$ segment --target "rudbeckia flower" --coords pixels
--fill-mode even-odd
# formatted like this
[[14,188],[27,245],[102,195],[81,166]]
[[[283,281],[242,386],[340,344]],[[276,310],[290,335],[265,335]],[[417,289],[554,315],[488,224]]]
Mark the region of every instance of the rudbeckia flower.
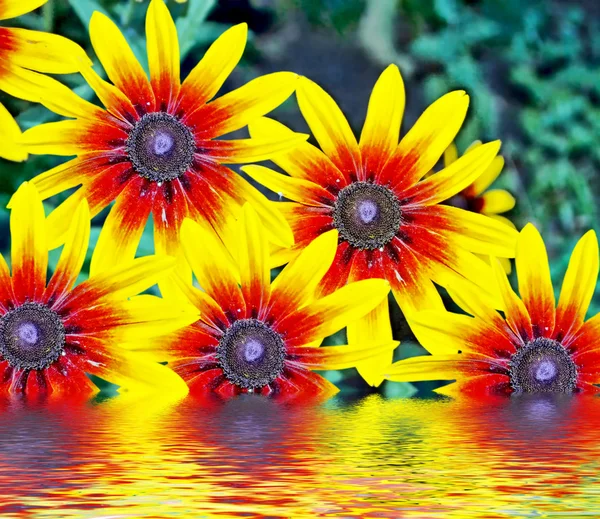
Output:
[[283,217],[269,207],[266,198],[223,164],[261,160],[294,145],[306,137],[225,140],[216,138],[243,127],[250,121],[280,105],[295,89],[297,75],[287,72],[266,75],[210,102],[241,58],[247,37],[247,25],[241,24],[228,30],[211,46],[202,60],[181,84],[178,38],[175,25],[163,0],[151,0],[146,17],[146,30],[150,81],[117,26],[98,11],[91,17],[90,32],[92,45],[112,84],[101,79],[91,67],[83,67],[81,72],[105,106],[105,110],[83,100],[50,78],[40,94],[45,105],[72,120],[40,125],[25,132],[23,138],[30,152],[78,156],[72,160],[40,175],[32,180],[44,199],[76,186],[82,186],[49,216],[50,247],[59,246],[72,210],[84,198],[88,199],[92,217],[116,199],[100,235],[92,271],[133,258],[149,214],[153,215],[156,252],[177,255],[179,227],[184,218],[207,220],[222,236],[226,236],[227,223],[239,214],[245,200],[255,205],[272,240],[281,245],[292,243],[291,233]]
[[169,366],[185,380],[193,393],[215,392],[224,397],[249,391],[286,398],[299,393],[303,395],[320,395],[336,392],[338,388],[310,370],[344,369],[375,353],[393,349],[397,343],[344,346],[318,347],[322,340],[371,310],[386,297],[390,287],[386,281],[378,279],[366,280],[350,284],[325,297],[314,300],[314,290],[333,260],[337,242],[337,231],[331,231],[317,238],[271,282],[267,237],[254,211],[246,205],[239,234],[237,269],[231,256],[211,230],[189,219],[184,220],[181,236],[184,253],[203,291],[176,278],[183,295],[200,313],[200,318],[195,324],[172,335],[170,339],[159,339],[156,343],[160,360],[168,360]]
[[[0,89],[16,97],[31,101],[39,101],[39,96],[29,86],[43,80],[43,76],[32,71],[62,74],[76,72],[83,62],[89,61],[80,47],[62,36],[19,28],[9,27],[0,27]],[[21,162],[27,158],[27,152],[18,142],[21,134],[17,124],[2,104],[0,104],[0,158]],[[0,21],[16,17],[31,11],[45,4],[48,0],[0,0]]]
[[[472,253],[493,254],[502,257],[514,257],[516,231],[486,216],[441,204],[464,189],[488,168],[498,153],[499,141],[483,144],[439,172],[421,180],[434,166],[455,137],[466,115],[468,98],[463,91],[450,92],[431,105],[398,144],[399,134],[404,107],[404,87],[398,68],[392,64],[381,75],[372,92],[365,123],[358,143],[346,119],[332,98],[312,81],[302,78],[297,89],[299,107],[322,150],[304,141],[291,151],[278,154],[271,159],[286,172],[287,176],[261,166],[245,166],[244,171],[260,183],[292,201],[277,204],[288,220],[294,233],[294,247],[278,251],[276,263],[283,263],[294,257],[316,237],[332,229],[337,229],[339,236],[336,258],[322,282],[320,292],[326,294],[350,281],[376,277],[387,279],[400,306],[407,315],[419,309],[443,308],[442,300],[433,282],[446,287],[450,280],[469,279],[486,288],[491,277],[490,267]],[[347,330],[350,336],[359,339],[381,333],[390,337],[388,312],[385,306]],[[292,131],[271,119],[261,118],[250,125],[251,136],[259,138],[269,135],[292,136]],[[366,372],[361,372],[374,385],[380,383]]]
[[[483,173],[462,191],[451,198],[447,203],[476,213],[481,213],[515,228],[514,224],[507,218],[500,215],[514,208],[516,202],[514,196],[504,189],[488,189],[501,173],[504,166],[504,160],[503,156],[497,156]],[[444,164],[446,168],[458,159],[458,151],[456,146],[453,142],[444,153]],[[511,262],[506,258],[498,258],[507,273],[511,273]],[[481,145],[481,141],[474,141],[464,153],[471,151]]]
[[426,311],[413,317],[413,328],[421,343],[432,355],[412,358],[398,362],[386,370],[386,378],[397,381],[446,380],[457,379],[456,383],[442,388],[441,392],[452,394],[467,393],[475,396],[518,393],[569,393],[599,390],[594,384],[600,383],[600,313],[585,322],[585,317],[596,286],[599,267],[597,237],[591,230],[581,238],[573,251],[556,308],[546,250],[540,234],[530,223],[520,233],[517,245],[516,264],[520,297],[515,294],[498,262],[493,265],[499,290],[504,302],[504,315],[500,314],[480,300],[475,292],[462,291],[454,294],[458,304],[474,317],[445,312]]
[[4,258],[0,255],[0,393],[84,393],[94,391],[96,387],[85,373],[91,374],[131,389],[145,386],[148,390],[154,384],[178,386],[182,382],[166,368],[121,349],[121,345],[132,340],[144,340],[157,334],[167,334],[196,320],[196,315],[154,296],[135,296],[156,283],[160,276],[173,268],[174,260],[168,257],[145,257],[117,266],[74,287],[86,255],[90,230],[88,203],[81,202],[70,219],[71,223],[67,239],[54,274],[47,284],[48,252],[46,237],[47,230],[43,206],[36,189],[30,184],[24,183],[13,197],[10,224],[12,240],[11,259],[11,273]]

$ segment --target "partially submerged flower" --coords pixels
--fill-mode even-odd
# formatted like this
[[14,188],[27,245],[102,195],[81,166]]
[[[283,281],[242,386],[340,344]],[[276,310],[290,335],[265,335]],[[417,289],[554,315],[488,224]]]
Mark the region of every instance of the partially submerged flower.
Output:
[[594,384],[600,383],[600,313],[585,322],[585,317],[596,286],[599,266],[598,242],[594,231],[590,231],[581,238],[573,251],[556,309],[546,250],[541,237],[533,225],[529,224],[520,233],[517,248],[516,261],[520,298],[515,294],[498,262],[494,262],[496,281],[503,298],[503,315],[486,305],[475,292],[457,291],[452,295],[461,307],[473,316],[427,311],[414,316],[413,328],[420,342],[432,355],[412,358],[398,362],[385,371],[386,378],[397,381],[447,380],[457,379],[457,383],[444,387],[440,391],[449,394],[465,393],[476,396],[518,393],[569,393],[599,390]]
[[85,201],[80,203],[71,217],[67,239],[54,274],[47,283],[48,251],[46,238],[48,231],[42,203],[32,184],[24,183],[13,197],[10,222],[12,242],[11,270],[0,254],[0,393],[88,393],[98,389],[86,374],[95,375],[129,389],[166,385],[176,389],[182,383],[170,370],[131,353],[121,347],[129,341],[142,341],[159,334],[166,334],[194,321],[197,314],[149,295],[137,296],[173,268],[174,259],[166,257],[143,257],[117,266],[74,287],[86,255],[90,230],[88,206]]
[[[330,231],[316,239],[271,282],[266,234],[253,210],[246,205],[238,237],[238,271],[229,253],[212,231],[189,219],[184,221],[182,228],[182,247],[203,292],[175,277],[183,298],[199,310],[200,318],[195,324],[176,333],[168,339],[155,341],[156,359],[165,360],[186,381],[194,393],[214,392],[226,397],[248,391],[287,398],[298,395],[332,394],[338,389],[311,370],[341,369],[352,367],[362,360],[383,351],[392,351],[398,343],[391,341],[377,345],[370,341],[362,345],[318,347],[323,339],[370,311],[387,296],[389,285],[385,280],[375,279],[352,283],[323,298],[314,299],[314,290],[333,260],[337,242],[337,231]],[[149,347],[141,344],[136,348],[145,350]]]
[[[225,140],[216,138],[243,127],[251,120],[277,107],[294,91],[297,76],[286,71],[263,76],[210,102],[241,58],[247,38],[247,27],[243,23],[226,31],[208,50],[204,57],[182,83],[180,79],[180,58],[176,27],[163,0],[152,0],[147,12],[146,29],[150,76],[149,80],[116,24],[96,11],[91,19],[90,34],[93,46],[112,84],[101,79],[91,67],[82,67],[81,72],[105,106],[106,110],[81,99],[67,88],[49,79],[41,94],[43,103],[51,109],[73,119],[37,126],[25,132],[23,138],[31,153],[73,155],[78,157],[32,179],[42,197],[46,198],[74,187],[82,186],[50,215],[50,247],[57,247],[63,239],[68,216],[83,198],[87,198],[93,217],[115,200],[99,238],[92,271],[100,271],[116,263],[133,258],[149,215],[153,215],[156,252],[178,256],[178,231],[185,217],[206,221],[225,239],[232,239],[227,230],[247,200],[254,204],[272,241],[283,246],[293,243],[291,233],[283,217],[267,204],[267,199],[246,181],[222,164],[267,159],[274,153],[288,149],[306,137]],[[187,269],[184,261],[179,270]]]

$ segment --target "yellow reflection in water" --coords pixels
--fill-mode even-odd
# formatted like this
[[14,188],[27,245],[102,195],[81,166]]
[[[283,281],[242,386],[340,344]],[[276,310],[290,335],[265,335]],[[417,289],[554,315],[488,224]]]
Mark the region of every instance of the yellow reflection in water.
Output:
[[600,504],[596,488],[600,447],[600,400],[591,398],[525,398],[482,401],[422,400],[386,400],[376,394],[350,403],[334,401],[318,406],[283,405],[251,395],[226,402],[120,396],[102,403],[5,401],[0,424],[0,516],[4,517],[262,517],[508,517],[594,514]]

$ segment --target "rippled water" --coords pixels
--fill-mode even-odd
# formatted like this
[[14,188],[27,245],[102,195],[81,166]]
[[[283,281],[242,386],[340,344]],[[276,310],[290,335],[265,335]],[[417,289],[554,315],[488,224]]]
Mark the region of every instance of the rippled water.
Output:
[[321,405],[285,405],[251,395],[224,403],[144,399],[123,396],[100,402],[4,402],[1,407],[0,432],[0,517],[327,517],[393,517],[444,518],[448,517],[599,516],[600,398],[517,398],[474,403],[439,399],[386,400],[376,394],[352,401],[333,400]]

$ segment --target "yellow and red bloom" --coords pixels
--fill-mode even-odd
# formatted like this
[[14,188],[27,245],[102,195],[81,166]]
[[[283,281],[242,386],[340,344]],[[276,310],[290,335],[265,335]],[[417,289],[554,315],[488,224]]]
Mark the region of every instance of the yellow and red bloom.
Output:
[[300,394],[305,396],[329,394],[338,391],[332,384],[310,370],[339,369],[351,367],[370,355],[393,349],[398,344],[390,340],[387,344],[319,347],[322,340],[371,310],[387,296],[390,287],[386,281],[378,279],[366,280],[348,285],[325,297],[314,300],[314,290],[333,260],[337,242],[337,231],[331,231],[317,238],[271,282],[268,245],[265,233],[254,211],[247,205],[243,213],[237,248],[239,271],[235,266],[231,256],[212,231],[188,219],[183,222],[181,237],[184,253],[203,291],[176,279],[185,299],[200,311],[200,319],[192,326],[175,333],[170,339],[160,339],[156,342],[159,356],[165,355],[170,367],[186,381],[193,393],[216,393],[222,396],[229,396],[245,392],[258,392],[285,398]]
[[[489,279],[487,265],[471,253],[475,252],[513,257],[517,232],[487,217],[440,204],[466,187],[490,165],[499,150],[498,141],[483,145],[427,179],[419,181],[435,164],[456,135],[466,114],[469,99],[462,90],[448,94],[429,107],[406,136],[397,144],[404,105],[403,84],[397,67],[391,66],[382,74],[374,88],[360,142],[356,141],[347,121],[331,97],[309,79],[301,78],[297,92],[299,106],[322,150],[304,142],[291,151],[276,155],[272,160],[291,176],[285,176],[261,166],[244,166],[244,171],[272,190],[294,202],[277,203],[289,222],[296,238],[293,249],[280,251],[280,263],[294,256],[316,237],[331,229],[337,229],[340,237],[335,261],[324,279],[322,290],[326,294],[349,281],[375,277],[387,279],[400,306],[406,312],[416,309],[443,307],[441,299],[431,280],[443,286],[454,277],[468,278],[483,283]],[[289,129],[271,119],[262,118],[249,125],[252,136],[294,134]]]
[[12,239],[11,272],[4,258],[0,255],[0,393],[87,393],[97,389],[85,373],[95,375],[128,388],[145,384],[147,388],[160,383],[176,387],[182,382],[166,368],[121,349],[121,345],[133,340],[144,340],[155,335],[167,334],[194,321],[196,316],[187,309],[177,308],[157,297],[146,295],[133,297],[156,283],[158,278],[173,268],[174,260],[168,257],[150,257],[140,258],[93,277],[73,288],[86,256],[90,230],[89,213],[86,201],[81,202],[71,219],[72,224],[55,272],[47,284],[48,252],[46,237],[47,230],[43,206],[36,189],[30,184],[25,182],[13,197],[10,221]]
[[[469,186],[492,163],[499,149],[499,142],[485,143],[441,171],[421,180],[434,166],[455,137],[466,115],[469,98],[461,91],[449,93],[430,106],[403,139],[398,142],[405,101],[403,83],[397,67],[392,65],[383,72],[373,90],[359,143],[355,138],[345,117],[332,98],[316,84],[305,78],[301,79],[297,91],[299,106],[321,149],[304,142],[291,151],[278,154],[271,159],[290,176],[284,175],[261,166],[247,166],[242,169],[259,182],[292,201],[277,203],[293,229],[296,244],[291,248],[278,251],[276,263],[283,263],[293,257],[317,236],[332,229],[339,230],[339,242],[336,257],[320,288],[321,293],[327,294],[349,281],[377,277],[389,280],[394,296],[405,314],[428,308],[445,308],[434,282],[443,286],[458,278],[472,281],[483,287],[489,285],[491,269],[473,253],[493,254],[503,257],[513,257],[517,232],[485,216],[440,204]],[[386,301],[376,312],[348,329],[350,342],[373,336],[392,338]],[[292,131],[273,120],[262,118],[249,125],[252,137],[293,135]],[[382,380],[370,369],[358,368],[370,384],[378,385]],[[391,361],[391,353],[388,360],[374,359],[373,369]]]
[[520,297],[514,293],[498,261],[493,263],[498,287],[503,299],[503,316],[480,300],[476,292],[461,291],[456,302],[472,316],[444,312],[426,311],[413,317],[413,328],[421,343],[432,355],[413,358],[398,362],[386,370],[386,378],[397,381],[452,380],[458,381],[439,390],[448,394],[469,394],[475,396],[518,393],[569,393],[599,390],[594,384],[600,384],[600,313],[585,322],[585,317],[596,286],[599,268],[598,242],[594,231],[590,231],[581,238],[573,251],[556,308],[546,250],[540,235],[533,225],[528,224],[520,233],[517,245],[516,264]]
[[83,67],[81,72],[105,106],[105,110],[83,100],[61,85],[49,79],[41,95],[43,104],[72,120],[40,125],[25,132],[23,138],[30,152],[78,156],[72,160],[33,179],[44,199],[79,185],[83,185],[49,216],[52,232],[50,246],[59,246],[69,215],[82,198],[88,198],[92,217],[116,199],[101,233],[92,270],[108,267],[116,262],[133,258],[149,214],[153,215],[156,252],[177,255],[179,227],[185,217],[206,220],[223,236],[227,234],[228,223],[238,215],[245,200],[254,203],[274,243],[291,244],[293,237],[283,217],[269,207],[266,198],[223,164],[262,160],[297,143],[299,139],[215,139],[243,127],[251,120],[273,109],[289,97],[295,88],[297,75],[287,72],[266,75],[210,102],[241,58],[247,37],[247,27],[243,23],[228,30],[211,46],[202,60],[181,84],[179,47],[176,27],[163,0],[152,0],[148,8],[146,26],[150,79],[146,75],[117,26],[98,11],[91,17],[90,32],[92,45],[112,84],[101,79],[91,67]]

